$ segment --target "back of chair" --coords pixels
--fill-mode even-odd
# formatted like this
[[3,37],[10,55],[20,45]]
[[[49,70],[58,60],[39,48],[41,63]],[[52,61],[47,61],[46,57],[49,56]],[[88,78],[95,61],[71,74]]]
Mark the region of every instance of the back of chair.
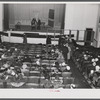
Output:
[[30,71],[30,76],[40,76],[40,72],[38,72]]
[[72,72],[63,72],[62,74],[63,78],[70,77],[72,76]]
[[73,84],[74,82],[74,78],[72,77],[68,78],[63,78],[63,84],[65,85],[69,84]]
[[29,77],[28,80],[29,78],[28,83],[32,83],[39,84],[39,78],[34,76],[35,77]]
[[17,33],[11,33],[11,36],[16,37],[23,37],[23,34]]
[[24,38],[23,40],[24,36],[22,32],[11,32],[10,37],[10,42],[15,43],[23,43],[23,42]]
[[39,38],[39,33],[23,33],[25,34],[27,38]]
[[2,42],[10,42],[9,39],[9,34],[5,32],[0,32],[0,34],[2,37]]

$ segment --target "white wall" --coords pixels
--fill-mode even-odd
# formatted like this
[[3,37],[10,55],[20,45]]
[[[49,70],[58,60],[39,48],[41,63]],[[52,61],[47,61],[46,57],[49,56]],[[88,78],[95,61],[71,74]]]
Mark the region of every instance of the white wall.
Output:
[[93,40],[94,44],[95,45],[98,47],[100,47],[100,4],[99,6],[98,15],[97,26],[96,35],[95,33],[94,42]]
[[87,28],[93,28],[94,31],[96,31],[96,27],[97,21],[98,11],[99,5],[97,4],[66,4],[65,19],[65,29],[69,29],[80,30],[85,30]]
[[4,4],[0,3],[0,31],[4,30],[3,29],[3,5]]

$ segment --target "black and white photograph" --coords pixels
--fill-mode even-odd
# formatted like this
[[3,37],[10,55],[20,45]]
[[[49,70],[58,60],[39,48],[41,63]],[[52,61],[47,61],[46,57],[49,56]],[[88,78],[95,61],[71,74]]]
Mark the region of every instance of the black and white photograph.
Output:
[[29,3],[21,3],[15,2],[17,3],[0,3],[0,89],[11,89],[16,90],[14,89],[19,89],[24,90],[22,89],[34,90],[41,89],[45,90],[49,89],[49,92],[60,92],[60,90],[64,90],[91,89],[100,89],[100,3],[69,3],[65,2],[61,3],[33,3],[35,2]]

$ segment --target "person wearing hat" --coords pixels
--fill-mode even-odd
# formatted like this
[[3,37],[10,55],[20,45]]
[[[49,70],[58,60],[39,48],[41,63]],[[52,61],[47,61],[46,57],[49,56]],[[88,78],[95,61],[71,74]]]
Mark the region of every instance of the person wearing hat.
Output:
[[59,37],[59,39],[58,43],[59,47],[62,47],[63,43],[64,45],[65,39],[64,35],[63,35]]
[[26,44],[27,44],[27,37],[25,33],[23,35],[23,43]]
[[43,84],[43,87],[46,88],[52,88],[53,87],[49,76],[48,78],[46,78]]
[[65,43],[62,47],[62,53],[64,57],[66,63],[68,63],[68,59],[67,56],[68,58],[68,53],[69,51],[67,45],[69,44]]
[[49,45],[47,44],[51,44],[51,37],[49,35],[46,40],[46,44]]

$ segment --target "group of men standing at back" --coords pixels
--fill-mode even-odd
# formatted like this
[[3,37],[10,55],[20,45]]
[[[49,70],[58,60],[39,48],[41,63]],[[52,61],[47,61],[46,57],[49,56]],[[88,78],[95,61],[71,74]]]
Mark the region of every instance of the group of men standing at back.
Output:
[[[71,49],[68,43],[68,42],[64,36],[63,35],[59,37],[58,44],[59,48],[63,55],[66,63],[68,63],[68,60],[70,60],[71,53]],[[51,40],[50,36],[48,36],[46,42],[46,44],[51,44]]]
[[63,36],[59,37],[59,41],[58,46],[59,44],[59,49],[61,49],[63,55],[66,63],[68,63],[68,60],[70,60],[70,54],[71,50],[67,40],[66,40],[65,36],[61,35]]

